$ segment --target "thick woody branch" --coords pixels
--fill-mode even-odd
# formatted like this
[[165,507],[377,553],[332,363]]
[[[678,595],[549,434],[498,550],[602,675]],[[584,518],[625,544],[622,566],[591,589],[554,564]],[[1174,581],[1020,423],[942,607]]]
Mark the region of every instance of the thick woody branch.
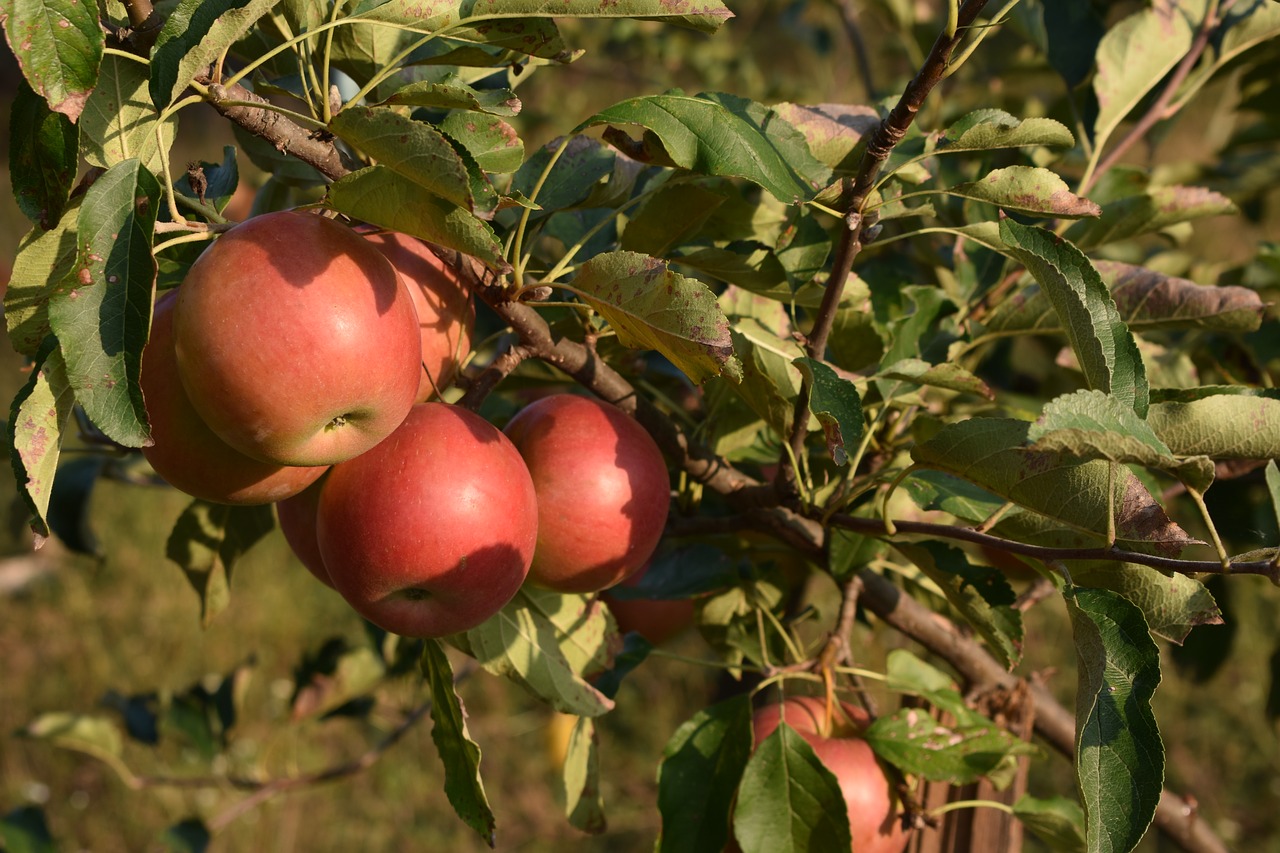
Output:
[[214,81],[207,72],[195,77],[195,82],[204,88],[203,97],[219,113],[249,132],[269,142],[281,152],[293,156],[310,165],[330,180],[335,180],[351,172],[355,164],[349,164],[328,135],[307,129],[270,108],[270,102],[238,84],[226,85]]

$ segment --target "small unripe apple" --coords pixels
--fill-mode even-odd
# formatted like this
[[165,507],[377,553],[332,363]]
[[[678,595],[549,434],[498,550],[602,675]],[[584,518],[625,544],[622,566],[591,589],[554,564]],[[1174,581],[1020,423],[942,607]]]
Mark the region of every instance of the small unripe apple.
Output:
[[195,497],[223,504],[262,504],[282,500],[304,490],[324,473],[326,466],[302,467],[282,466],[253,459],[228,446],[202,420],[192,405],[180,381],[173,342],[173,315],[176,293],[171,290],[156,301],[149,341],[143,351],[140,382],[151,427],[153,444],[143,449],[143,454],[155,472],[172,486]]
[[648,561],[662,536],[670,500],[670,484],[665,462],[656,444],[640,424],[614,406],[583,396],[560,394],[539,399],[520,411],[508,424],[505,431],[524,458],[534,482],[539,504],[538,543],[530,573],[532,583],[560,592],[581,593],[606,589],[632,574]]
[[319,490],[316,526],[320,558],[332,584],[363,617],[392,633],[415,637],[439,637],[473,628],[498,611],[513,597],[527,576],[537,538],[537,498],[526,466],[511,442],[497,429],[472,412],[439,402],[416,405],[393,434],[369,451],[332,468]]
[[869,724],[869,717],[863,709],[841,702],[844,714],[835,711],[829,728],[823,725],[827,718],[825,701],[815,697],[789,697],[780,703],[772,703],[759,708],[753,716],[753,733],[757,746],[774,732],[783,718],[811,746],[819,759],[837,779],[846,804],[854,853],[901,853],[908,840],[908,834],[901,824],[899,804],[888,777],[860,732]]
[[461,359],[469,352],[475,317],[475,307],[469,291],[454,270],[450,268],[421,240],[396,232],[379,232],[365,235],[393,265],[407,287],[415,307],[420,329],[422,371],[416,401],[424,402],[432,397],[437,389],[444,389],[451,383]]
[[288,211],[254,217],[226,232],[195,261],[180,288],[173,322],[180,378],[197,412],[218,436],[245,455],[282,465],[324,465],[350,458],[372,447],[398,426],[412,405],[419,386],[421,341],[416,316],[408,291],[389,262],[376,248],[349,228],[322,216]]

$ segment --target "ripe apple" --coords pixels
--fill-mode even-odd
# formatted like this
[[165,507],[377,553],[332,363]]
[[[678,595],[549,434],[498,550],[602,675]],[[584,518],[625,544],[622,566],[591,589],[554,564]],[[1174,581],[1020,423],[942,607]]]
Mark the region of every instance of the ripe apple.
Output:
[[[660,645],[671,639],[693,624],[696,613],[694,602],[689,599],[656,600],[642,599],[618,599],[607,590],[600,595],[613,615],[620,632],[625,633],[635,631],[653,645]],[[634,587],[641,581],[649,567],[645,566],[619,583],[617,587]]]
[[327,586],[334,587],[320,554],[316,526],[320,493],[325,480],[321,479],[295,496],[279,501],[276,506],[278,520],[283,534],[291,550],[307,570]]
[[287,211],[254,217],[225,233],[195,261],[179,291],[173,326],[181,381],[198,413],[225,442],[248,456],[282,465],[325,465],[351,458],[378,443],[400,424],[412,405],[419,384],[421,343],[413,303],[394,269],[379,251],[349,228],[319,215]]
[[825,701],[815,697],[788,697],[785,701],[760,707],[753,716],[753,731],[756,744],[760,743],[776,730],[782,718],[798,732],[813,749],[820,761],[836,776],[846,803],[852,839],[852,850],[858,853],[901,853],[909,836],[899,818],[898,800],[885,773],[867,742],[859,736],[860,730],[869,724],[869,717],[863,709],[844,703],[840,703],[849,720],[836,712],[828,735],[823,734],[826,712]]
[[508,424],[505,431],[525,459],[539,497],[538,543],[529,579],[537,585],[561,592],[593,592],[613,586],[648,562],[664,530],[670,499],[670,484],[664,460],[655,442],[636,421],[612,405],[581,396],[561,394],[539,399],[519,412]]
[[538,509],[533,483],[517,450],[499,430],[469,411],[441,403],[418,404],[391,435],[368,452],[333,467],[320,489],[316,523],[320,557],[333,585],[363,617],[391,632],[412,637],[438,637],[469,629],[496,613],[513,597],[526,578],[537,541]]
[[381,232],[365,235],[392,264],[406,285],[413,300],[420,326],[422,371],[416,402],[424,402],[432,397],[436,389],[443,389],[450,384],[461,359],[469,351],[475,318],[475,308],[469,291],[455,272],[450,268],[422,241],[397,232]]
[[141,368],[141,386],[152,431],[153,445],[143,448],[144,456],[158,475],[176,488],[195,497],[224,504],[262,504],[285,499],[305,489],[325,472],[326,466],[300,467],[282,466],[249,458],[226,444],[204,422],[193,407],[180,381],[174,348],[173,320],[176,292],[170,291],[157,300],[149,340],[143,352]]

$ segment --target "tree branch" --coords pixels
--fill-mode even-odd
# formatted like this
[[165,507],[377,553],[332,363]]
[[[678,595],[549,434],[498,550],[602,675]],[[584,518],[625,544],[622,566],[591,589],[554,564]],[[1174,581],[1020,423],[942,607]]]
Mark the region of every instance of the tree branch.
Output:
[[[270,102],[238,84],[227,86],[213,80],[210,74],[206,72],[197,76],[194,82],[203,87],[202,97],[218,112],[247,131],[269,142],[280,151],[295,157],[313,167],[329,180],[336,180],[351,172],[358,165],[348,161],[327,135],[306,128],[270,109]],[[263,104],[263,107],[246,106],[244,102]]]
[[[864,220],[861,211],[886,160],[905,136],[929,93],[943,79],[953,51],[985,6],[988,0],[966,0],[959,9],[958,26],[952,35],[940,33],[918,73],[908,84],[895,107],[867,138],[865,149],[855,179],[845,180],[839,207],[845,214],[845,227],[836,251],[824,294],[806,343],[806,352],[809,358],[823,361],[839,304],[855,260],[867,240],[869,228],[875,224],[875,215]],[[790,443],[793,454],[782,454],[779,463],[778,485],[789,498],[796,494],[795,479],[797,475],[790,459],[802,457],[807,436],[808,411],[811,395],[811,383],[806,377],[802,381],[795,405]]]

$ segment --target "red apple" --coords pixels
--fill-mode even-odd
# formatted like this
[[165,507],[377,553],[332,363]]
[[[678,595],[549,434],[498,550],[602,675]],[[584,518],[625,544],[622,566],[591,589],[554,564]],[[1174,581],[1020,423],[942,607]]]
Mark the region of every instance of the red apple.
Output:
[[616,407],[586,397],[564,394],[540,398],[517,414],[505,429],[527,464],[539,497],[538,543],[529,579],[537,585],[563,592],[591,592],[608,588],[635,572],[649,560],[663,532],[670,499],[670,484],[664,460],[655,442],[639,424]]
[[157,474],[176,488],[198,498],[224,504],[262,504],[285,499],[305,489],[325,472],[326,467],[288,467],[249,458],[226,444],[203,422],[193,407],[180,381],[174,350],[173,319],[176,293],[171,291],[157,300],[149,339],[142,356],[141,385],[152,432],[153,445],[143,448],[143,454]]
[[283,534],[291,550],[307,570],[329,587],[334,587],[320,554],[317,533],[317,515],[320,493],[324,482],[322,478],[297,495],[278,502],[276,506],[278,520]]
[[763,706],[753,715],[753,733],[757,745],[774,732],[782,718],[808,742],[819,759],[837,778],[847,807],[852,839],[852,851],[859,853],[901,853],[908,840],[908,833],[902,826],[898,801],[887,776],[867,742],[858,733],[869,724],[869,716],[859,707],[840,703],[849,720],[836,711],[828,734],[823,735],[823,723],[826,719],[825,701],[814,697],[789,697],[783,702]]
[[[688,599],[659,600],[639,599],[618,599],[606,590],[601,596],[614,617],[620,632],[625,633],[635,631],[654,645],[661,645],[674,637],[693,624],[696,613],[694,602]],[[638,585],[647,570],[647,566],[617,584],[621,587],[633,587]]]
[[388,438],[364,454],[333,467],[320,490],[316,522],[320,556],[334,586],[362,616],[390,632],[414,637],[438,637],[470,629],[498,611],[515,595],[527,575],[537,539],[537,499],[529,473],[514,446],[500,431],[470,411],[440,403],[416,404],[406,419]]
[[254,217],[224,234],[195,261],[180,289],[173,326],[181,381],[198,413],[224,441],[248,456],[283,465],[324,465],[350,458],[377,444],[399,425],[412,405],[419,384],[421,342],[412,301],[391,264],[370,243],[345,226],[320,216],[288,211]]
[[475,317],[475,308],[470,293],[455,271],[450,268],[422,241],[397,232],[380,232],[366,236],[392,264],[408,288],[416,309],[420,328],[422,369],[417,401],[424,402],[432,397],[437,389],[444,389],[451,383],[460,360],[469,352]]

